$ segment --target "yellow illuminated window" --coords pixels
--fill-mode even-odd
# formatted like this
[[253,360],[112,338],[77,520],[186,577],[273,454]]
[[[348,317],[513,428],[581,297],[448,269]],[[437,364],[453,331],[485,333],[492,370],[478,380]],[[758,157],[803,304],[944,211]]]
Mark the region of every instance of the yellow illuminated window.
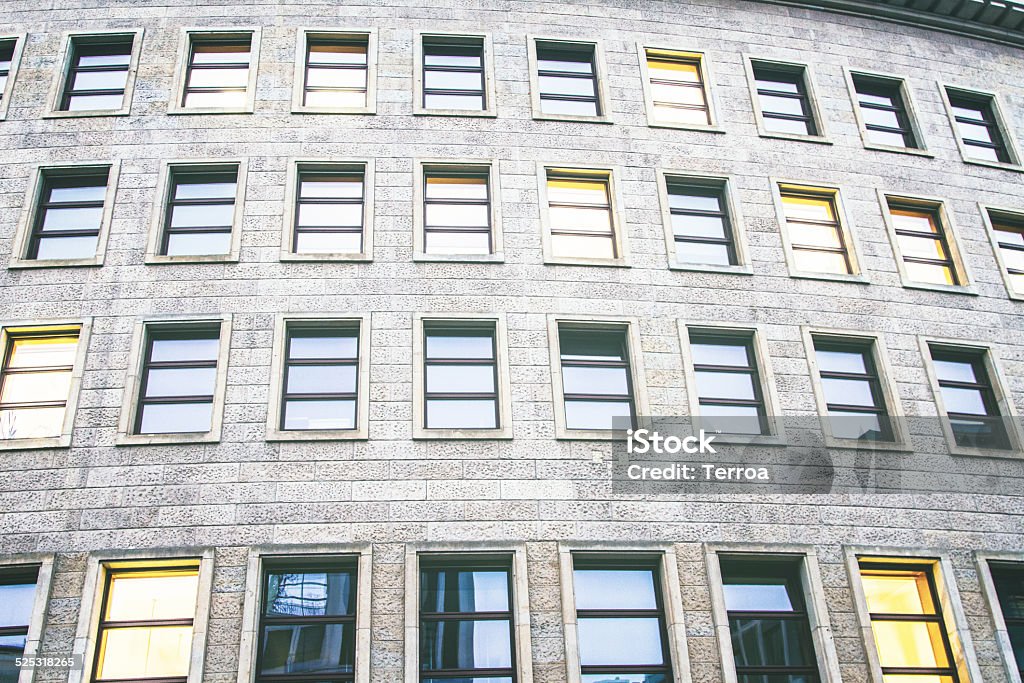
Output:
[[78,329],[10,332],[0,378],[0,438],[5,439],[58,437],[62,431],[78,341]]
[[108,569],[107,579],[98,637],[99,646],[94,681],[161,679],[169,682],[186,680],[189,668],[198,583],[198,563],[184,566]]
[[653,117],[658,123],[707,125],[711,122],[701,70],[700,57],[678,52],[655,50],[647,50],[646,54],[651,98],[654,110]]
[[852,272],[850,261],[836,209],[834,195],[829,192],[811,192],[783,187],[781,197],[793,259],[796,270],[806,272],[848,274]]
[[960,284],[937,206],[910,206],[897,203],[889,200],[889,211],[898,246],[904,263],[905,272],[910,280],[932,284],[953,285]]
[[617,257],[614,228],[610,206],[608,177],[581,176],[571,177],[549,173],[547,180],[547,193],[552,255],[558,257],[598,258],[613,259]]
[[955,683],[957,678],[941,612],[937,599],[932,568],[927,565],[889,563],[861,560],[860,565],[861,580],[870,616],[872,630],[885,683]]

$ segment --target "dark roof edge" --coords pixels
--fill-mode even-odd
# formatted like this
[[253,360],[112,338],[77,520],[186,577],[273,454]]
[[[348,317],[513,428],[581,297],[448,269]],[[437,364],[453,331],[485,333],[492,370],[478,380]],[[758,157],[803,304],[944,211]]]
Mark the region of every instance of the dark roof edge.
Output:
[[933,12],[911,9],[893,4],[886,0],[865,1],[861,0],[765,0],[772,3],[810,9],[816,9],[868,17],[882,18],[899,23],[934,29],[958,35],[976,38],[1017,47],[1024,47],[1024,33],[989,24],[965,20]]

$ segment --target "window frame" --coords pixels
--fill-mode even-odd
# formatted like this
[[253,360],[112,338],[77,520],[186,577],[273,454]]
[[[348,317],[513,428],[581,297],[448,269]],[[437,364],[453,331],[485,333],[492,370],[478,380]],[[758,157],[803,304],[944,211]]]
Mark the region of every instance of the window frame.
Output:
[[465,557],[471,565],[474,560],[496,558],[507,559],[510,571],[511,597],[509,609],[511,614],[513,647],[511,652],[515,683],[533,683],[531,632],[531,613],[529,603],[527,551],[525,544],[494,541],[474,541],[434,542],[424,541],[405,544],[404,569],[405,594],[404,607],[405,624],[404,645],[404,683],[420,683],[420,557],[445,559]]
[[[298,27],[297,31],[295,62],[292,85],[291,114],[362,114],[371,115],[377,113],[377,28],[331,27]],[[367,45],[366,60],[367,85],[366,90],[366,107],[318,107],[304,104],[307,73],[307,59],[309,43],[313,41],[351,41],[354,40],[365,40]]]
[[[952,214],[943,198],[891,193],[879,188],[878,194],[884,221],[898,271],[903,288],[974,295],[978,293],[966,266],[957,231],[952,221]],[[890,201],[901,208],[934,213],[938,223],[937,227],[947,249],[954,276],[958,279],[958,284],[927,283],[910,279],[906,268],[895,225],[890,212]]]
[[[356,590],[354,683],[370,683],[371,584],[373,577],[373,550],[371,543],[319,543],[315,544],[278,544],[256,545],[249,548],[246,566],[245,587],[239,648],[237,683],[252,683],[256,680],[260,635],[260,625],[263,599],[262,590],[264,570],[277,566],[335,559],[354,563],[357,571]],[[305,496],[295,500],[306,500]]]
[[[108,162],[74,162],[66,164],[39,164],[32,167],[22,211],[16,231],[8,264],[9,269],[88,267],[102,266],[104,262],[116,198],[121,167],[120,159]],[[34,240],[43,193],[52,178],[107,172],[106,190],[103,201],[103,209],[100,222],[95,253],[92,257],[47,259],[30,258],[28,254]]]
[[[562,38],[544,35],[529,34],[526,38],[528,45],[528,61],[532,115],[533,120],[554,121],[570,121],[609,124],[613,123],[609,111],[610,101],[607,89],[608,72],[601,42],[594,40],[590,41]],[[539,72],[538,43],[564,45],[572,47],[592,47],[595,88],[595,94],[598,112],[597,116],[546,113],[542,111],[541,102]]]
[[[991,167],[1020,172],[1024,172],[1021,155],[1011,128],[1008,124],[1010,120],[1004,113],[1005,109],[998,93],[985,91],[939,82],[938,86],[940,95],[957,148],[964,163]],[[949,90],[968,98],[989,100],[993,118],[993,123],[1002,139],[1009,162],[992,161],[971,157],[958,129],[957,122],[949,96]]]
[[0,41],[14,41],[11,63],[4,88],[0,90],[0,121],[6,120],[9,109],[11,98],[21,62],[22,55],[27,38],[27,33],[0,34]]
[[[368,440],[369,408],[369,388],[371,328],[372,314],[319,313],[282,313],[277,315],[274,327],[274,335],[271,364],[270,388],[266,426],[266,440],[284,442],[303,441]],[[281,420],[284,403],[283,397],[285,366],[287,359],[288,329],[290,325],[336,327],[357,327],[358,355],[356,364],[357,372],[356,428],[347,430],[281,430]]]
[[[844,68],[844,74],[855,117],[864,148],[873,150],[916,155],[930,158],[934,156],[928,149],[913,100],[911,90],[903,77],[891,74],[857,69]],[[855,81],[859,77],[885,84],[896,89],[902,101],[903,112],[907,120],[908,131],[916,143],[915,147],[898,146],[876,143],[870,139],[861,108]]]
[[[862,269],[858,242],[854,237],[849,216],[842,197],[842,190],[841,186],[825,183],[809,183],[805,181],[796,181],[771,177],[770,180],[782,244],[789,276],[793,278],[848,282],[859,284],[870,284],[869,279]],[[794,253],[794,243],[791,237],[783,196],[791,194],[804,195],[831,201],[835,212],[838,235],[842,243],[850,273],[834,273],[799,270]]]
[[574,578],[574,554],[596,563],[605,562],[611,564],[655,567],[660,581],[654,585],[661,597],[661,616],[663,628],[663,651],[667,654],[665,665],[671,669],[671,675],[666,677],[666,683],[684,683],[691,680],[691,663],[688,655],[687,636],[684,622],[676,546],[669,543],[631,543],[607,541],[603,542],[559,542],[558,547],[558,565],[561,587],[561,604],[565,646],[565,664],[568,683],[581,683],[582,678],[579,654],[579,640]]
[[[145,317],[136,319],[133,330],[130,354],[115,445],[140,445],[206,443],[215,443],[220,441],[224,415],[226,383],[232,326],[232,314],[223,314],[200,318],[179,316]],[[206,432],[150,433],[136,433],[140,404],[139,399],[145,370],[144,363],[147,356],[151,332],[159,333],[170,330],[209,327],[219,326],[219,342],[211,417],[211,429]]]
[[[815,402],[825,439],[826,446],[830,448],[850,448],[860,450],[896,451],[905,452],[911,451],[911,440],[893,370],[881,334],[841,329],[825,328],[803,325],[801,330]],[[885,410],[892,428],[893,441],[865,441],[835,437],[832,433],[828,410],[828,404],[815,354],[816,350],[815,343],[817,339],[843,344],[848,342],[869,354],[874,366],[875,375],[883,401],[881,408]]]
[[[1001,362],[995,345],[988,343],[919,335],[918,340],[926,373],[941,427],[949,452],[954,455],[976,456],[990,458],[1021,458],[1024,454],[1024,433],[1011,395],[1001,370]],[[931,354],[932,347],[944,350],[977,354],[982,359],[995,404],[1003,420],[1009,444],[1009,449],[981,448],[958,446],[952,428]]]
[[[414,244],[413,261],[430,262],[496,263],[501,263],[505,261],[501,213],[501,194],[499,164],[498,159],[445,159],[426,158],[414,160],[413,211],[413,240]],[[425,182],[427,173],[442,175],[448,171],[454,174],[473,173],[487,176],[491,253],[487,254],[432,254],[425,251]]]
[[[631,258],[628,237],[622,209],[623,205],[619,183],[623,172],[619,166],[589,167],[543,162],[538,164],[537,176],[538,180],[538,200],[541,222],[543,261],[544,265],[573,265],[586,266],[631,267]],[[583,180],[600,180],[607,183],[610,219],[612,227],[612,243],[616,254],[616,258],[554,256],[551,233],[553,226],[550,216],[550,209],[547,188],[548,180],[553,171],[554,176],[577,177]]]
[[[491,32],[474,33],[418,30],[414,35],[413,51],[414,85],[413,116],[443,116],[492,118],[497,116],[495,77],[494,66],[495,56]],[[438,108],[427,108],[424,104],[424,42],[432,40],[456,44],[460,41],[479,40],[481,45],[484,110],[469,110]]]
[[762,544],[739,542],[704,543],[704,552],[711,597],[711,609],[722,668],[723,683],[737,683],[738,678],[724,593],[724,583],[720,561],[722,557],[742,559],[754,562],[765,559],[786,558],[798,565],[799,578],[820,683],[840,683],[841,679],[838,657],[829,615],[827,594],[822,583],[817,548],[813,545],[776,543]]
[[[954,567],[948,553],[934,549],[878,546],[844,545],[844,551],[847,575],[853,595],[853,605],[861,635],[861,643],[864,649],[871,683],[884,683],[882,669],[872,630],[871,619],[860,575],[860,559],[872,560],[918,567],[925,565],[929,566],[938,604],[937,613],[941,614],[952,651],[950,665],[956,672],[959,683],[981,683],[982,679],[973,645],[971,634],[954,577]],[[953,635],[958,640],[956,646],[952,641]]]
[[1021,669],[1024,669],[1024,661],[1018,662],[1015,657],[1002,607],[992,574],[991,563],[1011,563],[1020,564],[1021,571],[1024,571],[1024,552],[1002,551],[985,551],[975,550],[974,555],[979,583],[995,629],[994,639],[1000,652],[1007,680],[1011,683],[1021,683],[1022,678]]
[[[32,553],[0,554],[0,573],[28,571],[34,568],[36,573],[35,590],[28,626],[24,653],[25,657],[39,656],[42,645],[43,627],[50,601],[54,570],[55,554],[47,552],[30,552]],[[41,667],[24,667],[20,671],[14,683],[31,683],[35,680],[37,671]]]
[[[760,137],[783,139],[833,145],[828,132],[827,122],[822,113],[815,87],[816,78],[812,65],[758,57],[744,54],[743,63],[747,78],[757,132]],[[754,71],[754,64],[782,71],[802,71],[802,79],[811,119],[815,129],[815,134],[801,134],[770,131],[766,128]]]
[[[348,159],[298,158],[292,157],[287,160],[287,171],[283,217],[283,227],[280,247],[279,260],[283,262],[319,262],[326,261],[349,262],[369,262],[373,261],[374,185],[374,159]],[[360,253],[338,252],[296,252],[292,250],[297,222],[296,208],[299,196],[299,181],[302,174],[311,172],[346,173],[359,172],[363,173],[363,215],[362,248]]]
[[[701,174],[685,171],[658,168],[655,172],[657,177],[659,201],[665,235],[668,266],[670,270],[705,272],[716,272],[747,275],[752,275],[753,271],[749,260],[746,233],[735,191],[735,182],[733,176],[721,176]],[[673,229],[669,187],[670,183],[675,183],[720,190],[721,202],[732,241],[732,250],[738,263],[731,265],[707,264],[683,262],[676,261],[676,238]]]
[[639,320],[634,317],[614,317],[583,315],[568,316],[549,313],[547,320],[547,329],[549,350],[552,393],[552,402],[555,424],[555,436],[556,440],[615,441],[621,434],[611,429],[577,429],[567,427],[560,345],[560,327],[564,324],[568,329],[591,328],[598,331],[612,331],[622,333],[626,342],[629,368],[629,380],[632,391],[633,409],[637,417],[650,416]]
[[52,437],[36,437],[30,438],[0,439],[0,451],[48,448],[67,448],[71,446],[75,419],[80,395],[92,325],[92,317],[87,317],[80,319],[53,320],[37,319],[5,322],[0,327],[0,370],[5,369],[10,341],[24,333],[32,334],[36,333],[57,332],[77,328],[78,342],[72,368],[68,396],[65,402],[65,413],[60,435]]
[[[504,313],[478,313],[450,312],[442,313],[416,312],[413,317],[412,353],[413,363],[413,423],[412,438],[425,440],[444,439],[513,439],[512,388],[509,364],[509,354],[507,325]],[[494,329],[496,392],[498,428],[426,428],[425,423],[426,393],[425,389],[426,327],[431,326],[477,328],[489,328],[492,324]]]
[[212,605],[212,588],[214,565],[214,548],[200,546],[187,549],[169,548],[92,551],[87,560],[81,602],[75,634],[73,652],[83,653],[83,667],[72,667],[67,683],[93,683],[99,652],[99,628],[105,606],[105,587],[109,573],[122,568],[159,568],[191,562],[198,564],[198,582],[195,611],[193,617],[193,634],[187,683],[201,683],[206,655],[206,641]]
[[755,444],[784,445],[786,436],[779,403],[765,329],[762,325],[743,325],[737,326],[711,322],[687,321],[680,319],[678,323],[678,328],[689,414],[699,425],[700,411],[700,399],[697,388],[696,372],[692,358],[690,336],[691,332],[717,337],[748,338],[755,357],[754,369],[760,382],[760,394],[764,409],[764,422],[769,432],[758,435],[728,434],[724,433],[715,435],[718,442],[730,444]]
[[[144,28],[126,30],[115,29],[105,30],[63,32],[61,39],[62,49],[58,59],[59,68],[51,85],[47,101],[49,104],[48,111],[43,114],[43,118],[80,118],[104,116],[126,116],[130,114],[144,36]],[[83,45],[104,44],[130,38],[132,44],[121,108],[75,111],[61,109],[66,97],[77,48]]]
[[[220,263],[237,262],[239,258],[246,189],[248,158],[218,160],[166,160],[161,162],[157,186],[160,198],[154,203],[144,262],[149,265],[183,263]],[[166,237],[166,228],[169,221],[176,174],[208,173],[214,174],[233,171],[237,174],[229,251],[223,254],[173,255],[162,253]]]
[[[709,60],[703,51],[677,49],[652,45],[639,41],[637,45],[645,107],[648,126],[654,128],[668,128],[684,130],[693,130],[717,133],[725,133],[724,129],[720,127],[717,112],[717,97],[715,89],[712,85],[712,70]],[[701,85],[709,120],[708,124],[681,123],[664,121],[657,118],[654,103],[648,64],[649,52],[660,53],[672,58],[696,63],[701,81]]]
[[1024,231],[1024,210],[1007,208],[989,205],[980,201],[979,207],[987,234],[993,250],[995,259],[1005,286],[1008,297],[1012,300],[1024,301],[1024,289],[1017,291],[1014,287],[1010,274],[1010,270],[1005,261],[995,225],[1001,221],[1010,224],[1019,224]]
[[[248,27],[217,28],[199,27],[183,27],[180,32],[177,63],[167,114],[172,115],[209,114],[252,114],[255,108],[257,75],[260,59],[261,27],[256,26]],[[184,102],[190,69],[192,49],[195,42],[240,40],[248,37],[250,41],[248,79],[246,89],[246,102],[243,106],[233,107],[185,107]]]

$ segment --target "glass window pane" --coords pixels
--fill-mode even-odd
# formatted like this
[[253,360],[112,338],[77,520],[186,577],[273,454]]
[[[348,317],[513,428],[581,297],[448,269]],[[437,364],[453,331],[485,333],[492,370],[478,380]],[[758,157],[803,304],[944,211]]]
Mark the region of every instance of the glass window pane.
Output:
[[946,266],[906,262],[905,267],[908,279],[918,282],[947,285],[955,285],[957,282],[951,269]]
[[54,186],[49,189],[48,201],[53,203],[68,202],[100,202],[104,200],[106,191],[105,176],[102,183],[91,185]]
[[28,626],[31,617],[35,599],[36,589],[36,583],[31,582],[4,584],[0,586],[0,604],[4,605],[0,613],[0,628],[16,626]]
[[763,113],[767,114],[773,113],[797,116],[804,116],[804,111],[802,102],[799,98],[782,97],[767,95],[760,95],[760,101]]
[[366,64],[366,45],[318,43],[310,43],[308,60],[310,64],[341,64],[362,65]]
[[482,200],[487,199],[488,195],[487,179],[483,177],[469,177],[429,175],[426,179],[425,188],[425,195],[427,199],[473,199]]
[[72,84],[73,90],[97,90],[124,89],[127,79],[128,71],[100,71],[98,72],[79,72],[75,74]]
[[356,402],[352,400],[290,400],[285,402],[284,417],[284,430],[323,430],[354,429],[356,425]]
[[247,96],[245,91],[229,91],[227,92],[190,92],[185,95],[184,104],[185,108],[236,108],[245,106]]
[[489,223],[489,207],[485,205],[430,204],[426,204],[425,209],[425,226],[464,227],[487,227]]
[[158,362],[165,361],[202,360],[216,360],[219,349],[219,338],[176,339],[156,339],[152,340],[151,361]]
[[904,257],[913,257],[946,260],[947,254],[941,240],[927,237],[920,237],[904,235],[897,235],[898,244]]
[[174,206],[171,211],[170,226],[179,228],[192,227],[232,227],[235,209],[233,204],[218,204],[214,205],[190,206]]
[[795,94],[800,92],[799,84],[801,77],[796,74],[773,74],[764,70],[755,68],[754,72],[756,85],[758,89],[770,90]]
[[827,222],[836,222],[834,204],[830,198],[787,195],[782,195],[782,201],[787,219],[797,219]]
[[354,576],[350,571],[293,571],[273,570],[266,574],[266,603],[263,608],[267,616],[332,616],[353,614],[355,609]]
[[188,88],[246,88],[249,80],[249,68],[205,68],[190,71]]
[[898,229],[921,232],[925,232],[938,233],[934,220],[930,213],[901,209],[894,208],[890,206],[890,213],[894,227]]
[[249,59],[250,46],[249,42],[234,44],[220,44],[196,42],[192,48],[192,63],[197,64],[242,63],[248,63]]
[[194,570],[168,570],[164,571],[112,574],[104,619],[108,621],[130,621],[192,618],[195,611],[198,586],[198,572]]
[[727,237],[724,219],[720,217],[684,215],[673,215],[671,222],[675,236],[706,237],[723,239]]
[[431,399],[426,402],[426,427],[433,429],[492,429],[497,428],[496,404],[495,400],[451,400]]
[[600,569],[578,569],[573,570],[573,587],[577,610],[599,609],[604,610],[657,609],[654,573],[651,569],[632,569],[622,570]]
[[667,103],[683,105],[689,105],[697,107],[704,107],[706,104],[703,91],[700,87],[663,84],[652,83],[650,87],[653,101]]
[[427,365],[426,370],[426,391],[432,393],[495,393],[495,375],[493,365]]
[[[633,673],[626,673],[618,672],[614,674],[615,678],[611,679],[611,683],[668,683],[668,680],[664,674],[655,672]],[[581,678],[581,683],[608,683],[608,678],[609,674],[584,674]],[[762,680],[755,683],[765,683]],[[489,680],[482,683],[491,683]]]
[[901,124],[897,113],[893,111],[870,108],[862,108],[861,113],[865,124],[877,125],[892,128],[901,128]]
[[45,238],[39,240],[36,258],[38,260],[90,258],[95,255],[99,237],[94,236],[80,237]]
[[975,373],[974,364],[968,361],[957,361],[933,358],[934,368],[938,379],[959,382],[967,382],[971,383],[978,382],[980,378]]
[[175,199],[234,199],[236,194],[236,183],[233,179],[229,181],[191,182],[180,181],[175,184],[173,195]]
[[958,128],[961,135],[965,140],[974,141],[985,143],[990,143],[994,142],[990,129],[986,126],[962,122],[958,122]]
[[336,177],[303,177],[300,182],[300,198],[362,198],[363,192],[363,177]]
[[648,57],[647,65],[650,78],[654,80],[668,80],[681,82],[700,83],[699,67],[697,62],[665,60]]
[[367,72],[363,69],[350,69],[320,68],[310,67],[307,73],[307,87],[341,88],[365,89],[367,82]]
[[426,352],[427,358],[434,359],[493,359],[494,355],[493,344],[493,339],[491,335],[458,336],[440,335],[428,333],[426,337]]
[[585,204],[608,206],[608,186],[606,182],[601,180],[567,179],[549,178],[547,182],[547,189],[548,201],[552,203]]
[[289,359],[353,359],[357,357],[358,339],[354,336],[293,336],[290,338],[288,355]]
[[785,579],[750,579],[745,582],[741,579],[726,579],[723,587],[726,609],[731,611],[790,612],[795,610]]
[[679,209],[685,209],[701,211],[721,211],[722,209],[720,197],[716,194],[713,195],[694,192],[688,192],[686,189],[669,186],[669,196],[668,194],[670,208]]
[[7,368],[22,368],[56,366],[68,366],[73,364],[77,350],[78,342],[77,336],[61,336],[57,337],[31,337],[11,340],[13,341]]
[[289,367],[287,371],[287,381],[286,392],[292,394],[341,393],[355,393],[357,369],[355,365],[333,366],[313,366],[303,365]]
[[793,253],[794,268],[799,271],[845,274],[849,273],[850,269],[844,254],[840,253],[807,251],[795,249]]
[[[610,430],[617,426],[621,427],[631,419],[631,404],[626,401],[582,401],[566,400],[565,405],[566,423],[567,429],[589,429]],[[614,418],[620,418],[616,426]]]
[[552,231],[590,232],[612,234],[611,213],[607,208],[594,208],[551,206],[549,210],[549,217]]
[[432,621],[423,621],[421,627],[420,650],[421,668],[425,670],[491,668],[508,668],[512,666],[510,628],[509,621],[503,620],[470,621],[466,620]]
[[579,330],[568,330],[560,329],[560,352],[562,360],[625,360],[624,335],[618,332],[594,332]]
[[76,95],[69,98],[67,108],[70,111],[116,110],[122,108],[123,102],[123,94],[111,94],[109,95]]
[[753,377],[746,373],[734,373],[702,371],[696,371],[695,376],[698,394],[702,398],[715,399],[752,400],[756,399]]
[[872,627],[881,665],[885,667],[944,667],[948,665],[943,643],[940,624],[933,622],[901,622],[872,620]]
[[809,629],[805,620],[762,618],[758,619],[730,618],[730,627],[736,666],[811,666],[815,665]]
[[796,247],[806,246],[813,247],[822,247],[840,249],[844,247],[837,227],[833,225],[817,225],[797,223],[789,223],[788,226],[791,243]]
[[130,679],[179,676],[184,677],[188,674],[193,630],[192,626],[166,626],[147,628],[124,628],[105,630],[100,645],[98,677],[104,679]]
[[763,121],[764,128],[768,131],[778,133],[801,135],[811,135],[811,130],[808,123],[804,121],[774,118],[765,117]]
[[296,237],[296,253],[346,253],[357,254],[361,252],[362,240],[361,233],[357,232],[346,233],[314,232],[299,232]]
[[483,77],[481,72],[455,72],[426,70],[424,74],[424,87],[429,89],[450,90],[483,90]]
[[424,612],[500,612],[509,610],[509,602],[508,571],[502,570],[424,569],[421,573],[420,610]]
[[903,134],[884,131],[868,130],[866,133],[870,142],[874,144],[901,147],[907,147],[911,146],[906,138]]
[[548,53],[538,50],[538,70],[543,71],[556,71],[589,74],[593,73],[592,60],[592,52],[574,55],[567,52],[554,52]]
[[706,109],[683,108],[666,106],[655,104],[655,117],[659,122],[668,123],[703,125],[709,124],[709,116]]
[[815,349],[815,356],[818,367],[821,371],[865,374],[868,372],[865,362],[864,353],[857,351],[847,351],[823,349]]
[[629,395],[628,370],[622,367],[584,367],[562,366],[563,391],[568,394],[619,395]]
[[98,207],[64,208],[46,208],[42,226],[42,231],[59,230],[99,230],[103,211],[103,206]]
[[615,258],[614,240],[610,237],[596,237],[569,235],[551,235],[551,247],[553,256],[564,257],[611,259]]
[[366,93],[361,91],[307,91],[304,96],[304,105],[311,107],[338,108],[362,108],[366,106]]
[[541,109],[543,113],[550,114],[572,116],[598,116],[597,102],[545,99],[541,99]]
[[691,348],[692,360],[695,365],[716,365],[736,367],[748,367],[752,364],[748,354],[748,347],[744,344],[723,344],[696,342],[691,338]]
[[[464,68],[480,68],[482,60],[480,54],[459,54],[460,50],[464,50],[468,48],[452,48],[448,54],[445,47],[435,46],[425,46],[424,53],[424,62],[426,66],[448,66]],[[477,47],[478,51],[482,48]]]
[[438,232],[432,231],[425,234],[425,253],[432,254],[491,254],[490,239],[490,233],[466,232],[462,231],[456,232]]
[[217,368],[169,368],[163,369],[155,368],[148,371],[145,395],[149,397],[194,396],[212,396],[214,392]]
[[865,380],[822,378],[821,380],[826,400],[831,403],[871,407],[875,407],[875,402],[871,390],[871,383]]
[[144,434],[151,433],[191,433],[206,432],[210,430],[212,414],[212,403],[187,403],[185,404],[154,404],[142,406],[143,413],[139,432]]
[[43,373],[26,373],[10,374],[5,377],[0,395],[0,403],[25,403],[59,401],[66,400],[70,390],[71,372],[47,372]]
[[996,162],[1003,161],[1000,157],[999,151],[992,148],[976,146],[970,145],[965,150],[965,155],[973,159],[978,159]]
[[861,413],[845,411],[835,411],[830,413],[829,424],[833,436],[839,438],[876,441],[880,440],[891,441],[891,426],[888,419],[872,413]]
[[364,209],[362,203],[355,204],[349,203],[347,204],[300,204],[298,213],[297,226],[302,227],[361,227]]
[[427,94],[425,97],[425,108],[431,109],[476,110],[484,110],[483,95],[449,95]]
[[230,252],[231,234],[227,232],[220,232],[216,233],[177,233],[168,235],[166,255],[205,255],[226,254]]
[[950,413],[963,413],[979,415],[987,414],[982,392],[976,389],[969,389],[950,387],[942,387],[941,391],[946,410]]
[[935,614],[935,608],[933,604],[926,574],[920,570],[894,573],[862,573],[861,578],[869,612],[876,613],[905,614]]
[[721,244],[690,242],[676,242],[676,260],[680,263],[710,264],[717,265],[732,265],[732,257],[727,245]]
[[720,431],[727,434],[760,434],[766,432],[759,413],[759,408],[755,406],[740,406],[707,404],[702,401],[700,405],[700,416],[701,424],[707,431]]
[[117,53],[107,54],[85,54],[77,56],[77,64],[81,67],[106,66],[126,66],[130,65],[132,44],[129,42],[118,48],[111,46],[111,51],[117,50]]
[[0,410],[0,438],[6,439],[27,438],[39,438],[60,436],[65,418],[65,407],[55,407],[53,408],[33,408]]
[[[578,618],[579,651],[580,663],[585,666],[592,665],[655,665],[663,663],[662,642],[658,618],[651,617],[646,618]],[[628,638],[622,634],[629,634]]]
[[326,675],[352,672],[354,651],[354,626],[350,624],[319,624],[265,626],[261,642],[262,648],[259,674],[264,675],[276,675],[287,674]]

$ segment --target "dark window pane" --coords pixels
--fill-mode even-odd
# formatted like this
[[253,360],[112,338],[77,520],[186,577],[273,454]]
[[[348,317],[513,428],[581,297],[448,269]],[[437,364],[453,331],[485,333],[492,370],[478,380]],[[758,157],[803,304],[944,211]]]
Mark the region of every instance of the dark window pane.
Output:
[[275,571],[266,574],[267,594],[265,608],[265,614],[273,616],[312,616],[343,615],[353,614],[355,610],[354,574],[349,571],[311,571],[305,572]]
[[512,667],[510,625],[508,620],[459,620],[435,621],[425,620],[421,626],[421,669],[428,671],[444,669],[507,668]]
[[421,590],[420,609],[424,612],[489,612],[509,610],[508,594],[509,586],[509,575],[507,570],[434,569],[421,570]]
[[278,625],[263,627],[263,644],[260,671],[260,675],[289,674],[328,674],[349,673],[353,671],[353,652],[354,624],[328,624]]
[[564,331],[560,335],[560,348],[562,360],[579,360],[583,361],[592,360],[604,361],[611,360],[624,360],[623,339],[621,333],[598,334],[586,332]]
[[750,666],[809,666],[815,663],[809,629],[805,620],[783,619],[752,619],[731,617],[729,621],[735,658],[737,667]]

